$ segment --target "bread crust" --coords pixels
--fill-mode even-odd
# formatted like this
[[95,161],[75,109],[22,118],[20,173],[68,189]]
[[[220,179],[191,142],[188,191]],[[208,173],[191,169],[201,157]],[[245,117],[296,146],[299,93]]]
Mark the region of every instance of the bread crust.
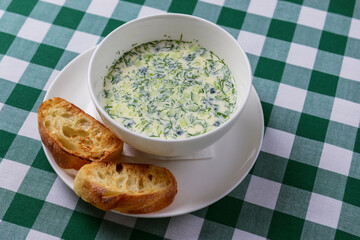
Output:
[[[56,163],[62,168],[79,170],[83,165],[88,164],[94,161],[105,162],[118,162],[123,148],[123,142],[101,123],[71,103],[59,97],[55,97],[45,101],[40,106],[38,112],[38,127],[40,136],[42,141],[53,157]],[[99,151],[95,152],[92,148],[93,146],[85,144],[82,142],[92,141],[91,136],[78,137],[80,142],[77,150],[68,148],[59,140],[59,136],[64,137],[60,129],[55,129],[54,127],[50,130],[46,123],[48,121],[56,121],[60,118],[59,114],[52,116],[48,116],[56,110],[68,114],[75,119],[85,119],[86,123],[90,125],[89,132],[94,125],[103,139],[103,144],[110,147],[100,152]],[[69,142],[73,141],[73,136],[69,136]]]
[[[124,213],[133,214],[144,214],[158,211],[166,207],[172,203],[177,193],[177,183],[175,177],[168,169],[150,164],[144,164],[122,163],[116,164],[96,163],[92,163],[82,167],[76,176],[74,182],[74,190],[76,194],[86,201],[100,209],[107,211],[114,210]],[[132,189],[133,179],[137,181],[135,184],[139,184],[140,179],[147,181],[144,187],[136,190]],[[153,176],[152,180],[146,179],[149,175]],[[119,183],[119,179],[125,178],[127,179]],[[120,171],[116,169],[121,169]]]

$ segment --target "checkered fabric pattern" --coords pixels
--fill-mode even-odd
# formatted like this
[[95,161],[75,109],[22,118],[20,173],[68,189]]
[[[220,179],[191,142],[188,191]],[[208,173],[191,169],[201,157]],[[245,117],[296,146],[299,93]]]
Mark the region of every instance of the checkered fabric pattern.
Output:
[[[360,239],[360,0],[290,0],[286,1],[268,0],[133,0],[122,1],[111,0],[0,0],[0,239],[226,239]],[[147,15],[167,12],[174,12],[195,15],[211,21],[224,28],[243,46],[249,57],[254,75],[253,83],[261,99],[266,127],[262,149],[255,165],[241,184],[221,200],[199,211],[177,217],[156,219],[145,219],[128,217],[110,212],[105,213],[80,200],[56,175],[45,157],[37,130],[37,110],[52,80],[73,58],[98,43],[112,30],[130,20]]]

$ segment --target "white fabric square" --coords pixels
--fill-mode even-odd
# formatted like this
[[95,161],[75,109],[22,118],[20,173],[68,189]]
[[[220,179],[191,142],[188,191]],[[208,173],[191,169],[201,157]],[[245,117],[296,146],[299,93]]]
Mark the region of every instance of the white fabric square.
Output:
[[310,47],[294,43],[291,43],[289,52],[287,58],[286,62],[294,65],[306,68],[312,69],[314,65],[317,53],[317,49]]
[[24,61],[11,57],[5,55],[0,62],[0,78],[2,78],[16,83],[18,82],[25,71],[29,63],[25,61]]
[[360,82],[360,60],[358,59],[353,58],[344,56],[341,69],[340,74],[341,77],[346,78]]
[[0,10],[0,20],[3,15],[5,11],[4,10]]
[[307,211],[306,220],[310,221],[336,229],[338,224],[339,219],[342,205],[342,202],[338,200],[329,197],[314,193],[312,193],[308,209]]
[[4,105],[4,104],[0,102],[0,112],[1,110]]
[[256,34],[250,32],[244,31],[240,31],[237,40],[247,53],[253,54],[259,56],[260,56],[261,53],[263,48],[266,37],[262,35]]
[[19,132],[18,134],[24,136],[38,140],[40,140],[40,136],[38,131],[38,127],[37,114],[33,112],[30,112]]
[[276,201],[277,203],[278,196],[281,186],[281,184],[273,181],[258,177],[253,175],[251,178],[245,197],[245,201],[261,206],[272,209],[275,209]]
[[354,38],[360,39],[360,20],[358,19],[352,18],[352,19],[349,32],[348,36]]
[[49,202],[74,210],[79,198],[76,195],[59,177],[57,177],[46,199],[47,202]]
[[353,154],[352,151],[339,147],[329,144],[325,143],[322,152],[320,159],[319,167],[327,170],[331,171],[348,176],[348,175],[350,168]]
[[324,26],[326,19],[327,12],[305,6],[302,6],[301,9],[299,16],[298,23],[309,27],[316,28],[322,30]]
[[100,37],[95,35],[83,32],[77,31],[75,31],[75,32],[68,44],[66,48],[66,50],[72,51],[74,52],[81,53],[96,45]]
[[93,14],[98,15],[109,18],[110,16],[111,18],[112,14],[118,3],[118,0],[92,0],[87,10],[87,12]]
[[154,8],[153,8],[146,6],[142,6],[140,12],[139,10],[138,18],[148,16],[160,14],[166,13],[166,11],[161,10]]
[[360,116],[360,104],[348,101],[348,100],[341,99],[339,98],[335,98],[334,101],[332,111],[330,118],[330,120],[353,126],[357,128],[358,126],[359,128]]
[[204,221],[205,220],[201,218],[190,214],[186,214],[186,215],[179,216],[171,218],[166,231],[165,238],[170,239],[176,240],[189,239],[198,239],[200,234],[201,229]]
[[30,166],[13,161],[5,159],[3,159],[0,163],[0,187],[9,190],[16,192],[19,188],[30,167]]
[[55,70],[54,69],[48,80],[45,86],[44,87],[44,91],[47,91],[50,87],[53,82],[59,73],[61,71]]
[[127,226],[131,228],[133,228],[135,225],[137,218],[127,216],[119,214],[120,213],[111,212],[113,211],[109,211],[105,213],[104,219],[117,223],[122,225]]
[[266,240],[266,238],[260,236],[244,231],[240,230],[236,228],[235,227],[234,233],[232,239],[233,240],[245,240],[243,239],[250,240]]
[[303,108],[306,96],[307,91],[303,89],[298,88],[285,84],[280,83],[274,104],[278,106],[279,106],[300,112],[301,112]]
[[205,2],[216,5],[221,6],[223,6],[225,1],[226,0],[201,0],[199,1]]
[[289,158],[293,144],[295,136],[295,135],[279,130],[268,127],[267,127],[262,146],[261,150],[265,152],[279,156],[286,158]]
[[26,39],[36,42],[41,43],[51,26],[51,24],[41,21],[31,18],[27,18],[25,22],[19,32],[17,36]]
[[63,6],[66,0],[42,0],[42,1],[54,4],[61,6]]
[[270,18],[272,18],[273,15],[276,7],[277,1],[275,0],[265,0],[267,1],[259,0],[251,0],[247,12],[263,16]]
[[31,229],[28,234],[26,238],[26,240],[59,240],[60,238],[54,236],[41,232]]

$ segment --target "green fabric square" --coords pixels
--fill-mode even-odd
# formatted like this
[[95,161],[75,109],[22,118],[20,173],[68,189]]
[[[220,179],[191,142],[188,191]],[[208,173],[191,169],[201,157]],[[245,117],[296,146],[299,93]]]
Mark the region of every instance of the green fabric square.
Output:
[[32,109],[31,112],[37,113],[38,111],[39,107],[43,101],[46,93],[46,91],[42,91],[39,96]]
[[321,240],[328,239],[334,239],[336,231],[335,229],[309,221],[305,221],[301,237],[303,239]]
[[181,1],[183,0],[173,0],[170,5],[168,10],[169,12],[178,13],[188,14],[192,14],[195,8],[197,1],[195,0]]
[[45,22],[52,23],[59,12],[61,8],[60,6],[53,4],[41,1],[38,1],[38,2],[32,11],[30,15],[32,18],[40,20]]
[[287,184],[288,185],[306,190],[311,192],[312,191],[316,175],[317,169],[316,167],[306,164],[291,160],[289,160],[288,163],[283,181],[283,184]]
[[142,239],[153,240],[162,240],[163,238],[164,237],[157,236],[147,232],[142,231],[135,229],[133,229],[131,233],[131,237],[127,239],[134,240]]
[[314,92],[308,91],[306,97],[303,109],[303,113],[309,114],[315,116],[327,119],[329,119],[331,115],[334,99],[333,97],[330,97],[326,95],[320,94]]
[[301,7],[302,6],[298,5],[283,1],[279,1],[276,6],[276,8],[273,17],[277,19],[296,23],[298,19]]
[[[244,200],[245,198],[246,192],[252,175],[248,174],[246,176],[235,189],[234,189],[227,195],[238,199]],[[200,217],[205,218],[205,214],[204,216],[200,216]]]
[[262,51],[261,56],[285,62],[287,58],[290,47],[290,44],[291,43],[280,40],[272,38],[266,38]]
[[326,134],[328,125],[329,124],[329,120],[306,114],[303,113],[301,116],[296,134],[300,136],[309,138],[315,140],[324,142]]
[[18,192],[28,196],[36,198],[41,200],[45,200],[55,180],[57,175],[54,173],[52,173],[35,168],[30,168],[21,185],[18,191]]
[[318,9],[322,10],[327,11],[329,4],[330,0],[304,0],[303,5]]
[[[27,61],[30,61],[37,49],[40,44],[26,39],[20,38],[15,38],[15,39],[6,54],[13,57]],[[26,49],[26,51],[23,50]]]
[[97,234],[96,239],[99,240],[118,239],[130,239],[131,233],[132,233],[132,229],[128,227],[114,223],[109,221],[103,220],[103,221]]
[[101,36],[106,36],[115,29],[125,23],[125,22],[110,18],[107,23],[103,30],[103,33],[102,31]]
[[343,58],[344,57],[337,54],[336,54],[320,50],[318,50],[317,53],[314,65],[314,70],[325,72],[329,74],[338,75],[340,74]]
[[40,89],[43,89],[47,82],[53,70],[49,68],[34,64],[30,63],[19,81],[19,83],[20,83],[27,86]]
[[273,211],[267,208],[252,204],[248,202],[244,202],[240,213],[238,222],[236,227],[242,230],[259,235],[260,236],[266,237],[270,224],[273,213]]
[[14,35],[18,35],[17,34],[23,25],[26,20],[26,17],[16,14],[9,12],[5,12],[1,18],[0,19],[0,32],[3,32]]
[[321,156],[324,143],[305,138],[300,137],[296,135],[294,141],[290,156],[290,159],[317,167],[319,165],[320,159]]
[[[360,208],[356,206],[349,204],[343,202],[340,216],[338,224],[338,230],[339,230],[358,236],[360,236],[360,227],[359,229],[360,223]],[[344,237],[349,235],[339,233],[339,235]],[[344,238],[336,237],[339,239],[347,239],[349,238]]]
[[67,65],[76,57],[80,54],[74,52],[68,51],[65,50],[58,62],[55,68],[55,69],[60,71]]
[[233,234],[234,232],[234,228],[233,228],[220,224],[210,221],[205,220],[202,226],[202,228],[198,239],[200,240],[217,239],[228,240],[232,239]]
[[0,189],[0,207],[1,205],[0,212],[0,219],[2,219],[6,212],[6,211],[10,205],[10,204],[13,199],[15,195],[15,193],[11,191],[1,188]]
[[345,52],[345,56],[347,56],[355,58],[360,59],[360,50],[359,48],[360,44],[360,40],[349,37],[347,43]]
[[303,2],[303,0],[281,0],[284,1],[298,4],[302,4]]
[[235,9],[245,11],[247,11],[250,1],[251,0],[244,0],[240,1],[236,0],[225,0],[224,5],[224,6]]
[[82,11],[86,11],[88,8],[91,2],[90,0],[77,0],[75,1],[65,1],[65,2],[64,6],[70,8],[76,9]]
[[0,84],[1,88],[0,89],[0,102],[5,102],[10,95],[16,85],[14,82],[8,81],[0,78]]
[[221,10],[221,7],[216,5],[210,4],[205,2],[201,2],[199,1],[196,6],[194,11],[193,15],[206,19],[212,22],[216,23],[217,20]]
[[0,2],[0,9],[5,10],[6,10],[6,9],[9,5],[11,2],[11,0],[4,0]]
[[329,12],[326,16],[326,22],[325,20],[324,30],[338,34],[345,35],[345,37],[348,33],[350,28],[351,20],[350,18],[342,16],[343,15],[334,14]]
[[63,207],[47,202],[45,202],[32,228],[39,231],[55,236],[60,237],[63,233],[65,229],[72,214],[72,210]]
[[143,5],[145,1],[146,0],[123,0],[126,1],[134,3],[141,5]]
[[5,215],[4,216],[3,220],[22,226],[29,228],[31,228],[37,217],[42,207],[44,202],[40,200],[26,196],[22,194],[17,193],[14,197]]
[[51,26],[45,37],[43,41],[45,44],[60,48],[66,48],[74,33],[74,30],[60,26],[55,25],[51,25]]
[[93,216],[99,218],[103,218],[105,214],[106,213],[98,208],[97,208],[91,204],[80,199],[77,203],[75,209],[77,211],[84,214]]
[[0,43],[1,41],[0,48],[0,54],[6,54],[7,51],[13,42],[15,38],[15,36],[2,32],[0,32]]
[[197,216],[201,218],[205,218],[207,210],[207,208],[203,208],[194,212],[191,212],[192,215]]
[[2,108],[0,112],[0,130],[4,130],[12,133],[17,134],[24,122],[28,115],[28,112],[5,104]]
[[139,230],[159,236],[164,236],[166,232],[170,219],[171,218],[158,218],[156,219],[142,218],[137,219],[134,229],[135,228]]
[[167,11],[171,3],[171,0],[146,0],[144,4],[144,5],[155,8],[162,10]]
[[139,11],[141,10],[141,6],[137,4],[135,4],[128,2],[119,1],[113,13],[111,18],[119,20],[126,22],[134,19],[137,18]]
[[232,37],[236,39],[238,36],[240,32],[240,30],[225,26],[220,26],[225,30],[231,35],[232,35]]
[[275,210],[284,213],[297,217],[305,219],[304,218],[306,217],[307,211],[311,196],[311,192],[306,191],[301,189],[285,185],[282,185],[279,193],[277,201]]
[[260,57],[249,53],[247,53],[247,56],[249,60],[251,66],[252,74],[254,74],[259,58]]
[[255,77],[253,79],[253,84],[261,100],[262,101],[267,102],[272,104],[274,101],[276,96],[277,90],[278,92],[279,83],[272,81]]
[[48,159],[47,159],[45,154],[43,148],[41,147],[33,162],[31,166],[45,171],[54,173],[54,171],[50,164],[49,165]]
[[317,71],[314,70],[312,73],[308,90],[322,94],[328,95],[334,97],[335,97],[338,81],[338,77],[333,75]]
[[360,180],[360,154],[355,152],[354,151],[353,156],[351,163],[349,174],[349,176]]
[[360,153],[360,127],[357,132],[357,134],[354,146],[354,152]]
[[354,148],[354,146],[358,129],[352,126],[347,125],[337,122],[330,121],[329,124],[325,142],[327,143],[347,149],[352,151]]
[[304,220],[293,216],[275,211],[272,218],[271,223],[267,237],[271,239],[300,239],[304,223]]
[[62,7],[60,11],[55,19],[53,23],[61,26],[73,29],[77,29],[78,26],[80,22],[84,15],[84,12],[73,9],[66,7]]
[[78,30],[96,35],[101,35],[106,24],[108,20],[108,19],[101,16],[94,15],[89,13],[86,13],[82,19],[79,26],[77,30]]
[[335,199],[342,200],[343,198],[344,193],[346,184],[347,177],[343,175],[330,171],[324,169],[318,168],[316,179],[314,185],[313,192],[321,194]]
[[5,158],[29,165],[31,165],[41,147],[41,142],[37,140],[29,138],[19,135],[17,135],[7,153],[5,157]]
[[274,155],[267,153],[261,151],[256,161],[254,168],[253,175],[259,176],[269,180],[275,181],[281,183],[283,179],[285,173],[287,162],[288,160],[284,158]]
[[63,54],[64,50],[59,48],[44,44],[41,44],[37,50],[35,54],[31,60],[31,62],[51,68],[54,68]]
[[30,229],[14,224],[5,221],[1,221],[0,224],[0,236],[6,236],[6,239],[26,239]]
[[75,211],[73,211],[72,215],[61,237],[61,238],[68,239],[94,239],[101,224],[102,220],[102,219],[91,216]]
[[347,37],[329,32],[325,31],[323,31],[321,37],[319,47],[319,49],[337,54],[342,55],[345,53],[346,44],[347,40]]
[[301,114],[299,112],[289,109],[277,106],[274,105],[269,121],[268,126],[276,129],[295,134],[297,129],[297,125],[299,121]]
[[36,4],[37,2],[37,0],[25,0],[27,1],[19,0],[12,0],[10,4],[6,10],[12,12],[27,16],[29,15]]
[[242,206],[243,201],[232,197],[226,196],[225,197],[218,201],[208,207],[208,210],[206,215],[206,219],[209,220],[222,224],[232,227],[235,227],[237,222],[238,217]]
[[335,238],[333,239],[338,240],[344,240],[342,239],[351,240],[358,240],[359,238],[358,236],[347,233],[340,230],[337,230],[336,233]]
[[281,82],[292,86],[304,89],[307,89],[310,81],[310,77],[312,72],[310,69],[305,68],[289,64],[286,64],[282,76]]
[[355,206],[360,207],[360,180],[350,177],[348,177],[345,191],[343,199],[344,202],[351,204]]
[[354,10],[355,0],[331,0],[330,3],[328,10],[328,11],[350,17],[352,17],[353,12]]
[[41,92],[41,90],[23,85],[21,84],[17,84],[9,97],[6,102],[6,104],[22,109],[29,111],[31,110],[34,104],[39,96]]
[[272,19],[270,25],[267,35],[267,36],[278,39],[286,41],[291,42],[295,31],[296,25],[296,24],[289,22],[279,20],[275,19]]
[[318,48],[322,32],[320,30],[302,25],[299,24],[298,26],[297,24],[294,35],[292,42],[297,43],[307,46],[309,46],[314,48]]
[[266,34],[270,25],[271,20],[268,18],[262,16],[249,13],[247,13],[245,17],[244,22],[242,26],[242,30],[244,30],[255,33],[263,35],[267,35]]
[[241,29],[242,25],[244,21],[245,16],[245,12],[238,10],[233,9],[231,8],[223,7],[221,10],[217,23],[218,24],[229,27],[239,29]]
[[360,103],[360,95],[358,89],[360,89],[360,82],[355,81],[347,79],[341,78],[339,78],[337,90],[336,95],[336,97],[348,100],[356,103]]
[[273,106],[274,105],[261,101],[262,109],[263,109],[264,121],[264,125],[267,126],[268,126],[269,118],[270,120],[271,113]]
[[261,57],[260,57],[254,74],[255,76],[279,82],[281,81],[283,70],[284,72],[285,63],[283,62],[274,60],[269,58]]

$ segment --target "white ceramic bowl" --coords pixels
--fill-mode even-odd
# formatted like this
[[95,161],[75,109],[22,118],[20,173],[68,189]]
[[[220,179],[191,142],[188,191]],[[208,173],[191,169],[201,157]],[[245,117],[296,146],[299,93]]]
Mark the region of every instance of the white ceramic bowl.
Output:
[[[252,83],[252,78],[250,65],[247,56],[234,38],[227,32],[220,27],[206,20],[194,16],[179,14],[163,14],[137,19],[129,22],[116,29],[103,39],[92,56],[89,66],[89,80],[88,84],[91,98],[100,116],[105,124],[120,138],[125,142],[135,148],[144,152],[156,155],[171,156],[176,156],[195,152],[211,145],[217,141],[229,131],[237,121],[247,101],[250,91]],[[212,51],[226,62],[232,73],[236,82],[237,93],[237,105],[231,117],[224,123],[214,130],[199,136],[183,139],[176,140],[153,138],[133,132],[122,126],[110,117],[105,111],[100,104],[101,95],[104,78],[107,74],[108,69],[117,58],[123,53],[133,48],[133,44],[139,45],[146,42],[165,39],[165,36],[169,36],[173,39],[179,40],[181,36],[183,41],[191,41],[198,40],[198,44]],[[121,54],[116,54],[119,50]]]

